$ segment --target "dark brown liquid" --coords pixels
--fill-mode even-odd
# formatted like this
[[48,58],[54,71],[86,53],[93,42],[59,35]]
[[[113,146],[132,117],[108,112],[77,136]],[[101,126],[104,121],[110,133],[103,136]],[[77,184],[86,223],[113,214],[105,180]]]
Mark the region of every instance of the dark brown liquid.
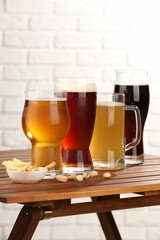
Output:
[[80,166],[80,167],[91,166],[92,164],[91,155],[90,157],[89,147],[93,131],[95,118],[96,106],[96,92],[68,92],[67,97],[67,102],[70,115],[71,123],[70,129],[67,135],[62,142],[63,152],[63,162],[65,166],[73,167],[77,167]]
[[[137,146],[130,150],[125,153],[126,155],[131,156],[138,156],[144,153],[143,140],[143,134],[144,126],[148,112],[150,95],[149,94],[149,86],[147,85],[134,85],[136,86],[130,85],[115,85],[115,90],[114,88],[115,93],[124,93],[125,95],[126,100],[125,101],[126,105],[135,105],[139,107],[141,113],[142,129],[142,137],[140,142]],[[135,120],[134,112],[132,111],[126,111],[125,114],[125,140],[126,144],[132,141],[135,136],[136,127]]]

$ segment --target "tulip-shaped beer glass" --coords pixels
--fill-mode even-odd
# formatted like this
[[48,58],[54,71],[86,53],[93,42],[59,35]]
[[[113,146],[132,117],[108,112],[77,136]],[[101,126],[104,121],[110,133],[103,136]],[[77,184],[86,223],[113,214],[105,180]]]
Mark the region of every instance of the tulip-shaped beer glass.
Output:
[[93,166],[89,148],[90,143],[93,131],[95,118],[96,108],[96,86],[93,78],[86,78],[77,77],[73,78],[61,78],[57,79],[57,83],[58,87],[67,90],[67,103],[70,115],[71,122],[70,129],[68,133],[62,142],[62,146],[63,150],[62,150],[64,169],[64,173],[80,173],[89,170],[91,170]]
[[61,148],[60,143],[68,132],[70,124],[70,119],[66,99],[63,94],[63,97],[59,97],[60,94],[54,91],[53,87],[44,88],[40,85],[36,88],[31,85],[25,92],[25,103],[23,112],[22,117],[22,127],[25,134],[30,141],[32,145],[32,163],[37,166],[41,166],[42,167],[54,161],[56,164],[55,169],[51,170],[53,176],[57,173],[62,171],[62,167]]

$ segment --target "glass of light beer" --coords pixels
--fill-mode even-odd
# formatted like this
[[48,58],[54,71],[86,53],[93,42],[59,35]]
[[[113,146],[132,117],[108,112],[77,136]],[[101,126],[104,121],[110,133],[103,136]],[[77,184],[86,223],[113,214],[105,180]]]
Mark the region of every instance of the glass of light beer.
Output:
[[79,77],[71,77],[67,78],[58,78],[57,80],[58,88],[64,88],[67,92],[67,103],[70,115],[71,122],[70,129],[68,133],[62,141],[62,158],[64,166],[63,170],[65,174],[66,173],[81,173],[85,171],[91,170],[93,166],[89,148],[94,126],[96,109],[96,86],[93,78]]
[[[98,170],[117,170],[125,168],[125,158],[124,156],[125,150],[130,149],[137,145],[140,140],[141,134],[141,128],[140,113],[139,109],[135,106],[125,106],[125,94],[103,93],[98,93],[97,98],[97,102],[96,117],[94,129],[92,138],[90,146],[90,151],[92,156],[94,168]],[[136,121],[136,126],[135,139],[126,145],[124,143],[124,129],[125,111],[131,111],[134,113]]]
[[32,145],[32,163],[37,166],[43,167],[54,161],[56,164],[55,168],[51,169],[49,175],[54,177],[57,173],[61,172],[63,167],[62,160],[61,151],[61,147],[60,143],[67,133],[69,129],[70,124],[70,120],[68,108],[66,99],[63,93],[63,97],[58,96],[61,94],[54,92],[53,86],[46,89],[47,83],[45,83],[45,89],[40,85],[35,89],[35,85],[31,85],[26,89],[25,94],[25,102],[22,117],[22,127],[24,132],[26,136],[30,141]]
[[[136,105],[140,109],[142,126],[141,132],[142,131],[141,139],[138,145],[131,149],[126,151],[125,153],[126,159],[126,163],[134,165],[135,164],[142,164],[144,160],[144,152],[143,135],[145,123],[147,117],[149,106],[150,93],[149,92],[149,83],[148,85],[149,77],[149,73],[147,70],[129,69],[126,69],[122,70],[116,70],[116,79],[114,88],[114,92],[117,93],[124,93],[125,95],[125,103],[128,105]],[[126,111],[125,116],[125,140],[126,144],[133,140],[134,139],[135,131],[135,120],[133,112]]]

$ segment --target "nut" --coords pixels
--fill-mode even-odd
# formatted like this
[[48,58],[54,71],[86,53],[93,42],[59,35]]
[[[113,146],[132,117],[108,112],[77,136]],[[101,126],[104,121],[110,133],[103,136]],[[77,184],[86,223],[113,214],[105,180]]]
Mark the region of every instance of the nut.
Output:
[[96,171],[90,171],[90,177],[93,177],[98,176],[98,172]]
[[68,174],[65,176],[69,179],[71,179],[71,180],[76,178],[76,174]]
[[60,174],[61,175],[56,175],[56,179],[61,182],[67,182],[68,179],[67,176],[62,175]]
[[83,175],[76,175],[75,178],[75,180],[79,181],[83,181],[84,178]]
[[112,175],[108,172],[105,172],[103,175],[104,178],[110,178],[111,176]]
[[88,172],[84,172],[83,175],[84,178],[87,179],[90,177],[90,171],[86,171]]

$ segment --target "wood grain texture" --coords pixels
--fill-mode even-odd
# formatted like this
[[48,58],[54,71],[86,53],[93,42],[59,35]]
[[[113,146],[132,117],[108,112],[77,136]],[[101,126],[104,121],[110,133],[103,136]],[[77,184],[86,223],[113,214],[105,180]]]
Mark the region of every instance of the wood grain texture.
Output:
[[137,193],[149,195],[154,195],[155,192],[159,194],[160,188],[160,157],[152,156],[146,156],[145,159],[144,164],[130,167],[126,167],[125,169],[111,172],[112,177],[109,179],[105,179],[102,175],[105,171],[99,171],[99,176],[93,178],[87,179],[82,182],[78,182],[71,180],[65,183],[58,182],[54,179],[50,180],[42,180],[41,182],[33,184],[18,184],[13,182],[9,179],[5,170],[1,163],[6,160],[10,160],[15,157],[20,159],[26,161],[30,160],[30,150],[11,150],[9,151],[0,151],[0,201],[7,203],[24,203],[31,202],[50,201],[68,199],[86,197],[106,196],[113,195],[117,195],[129,193]]

